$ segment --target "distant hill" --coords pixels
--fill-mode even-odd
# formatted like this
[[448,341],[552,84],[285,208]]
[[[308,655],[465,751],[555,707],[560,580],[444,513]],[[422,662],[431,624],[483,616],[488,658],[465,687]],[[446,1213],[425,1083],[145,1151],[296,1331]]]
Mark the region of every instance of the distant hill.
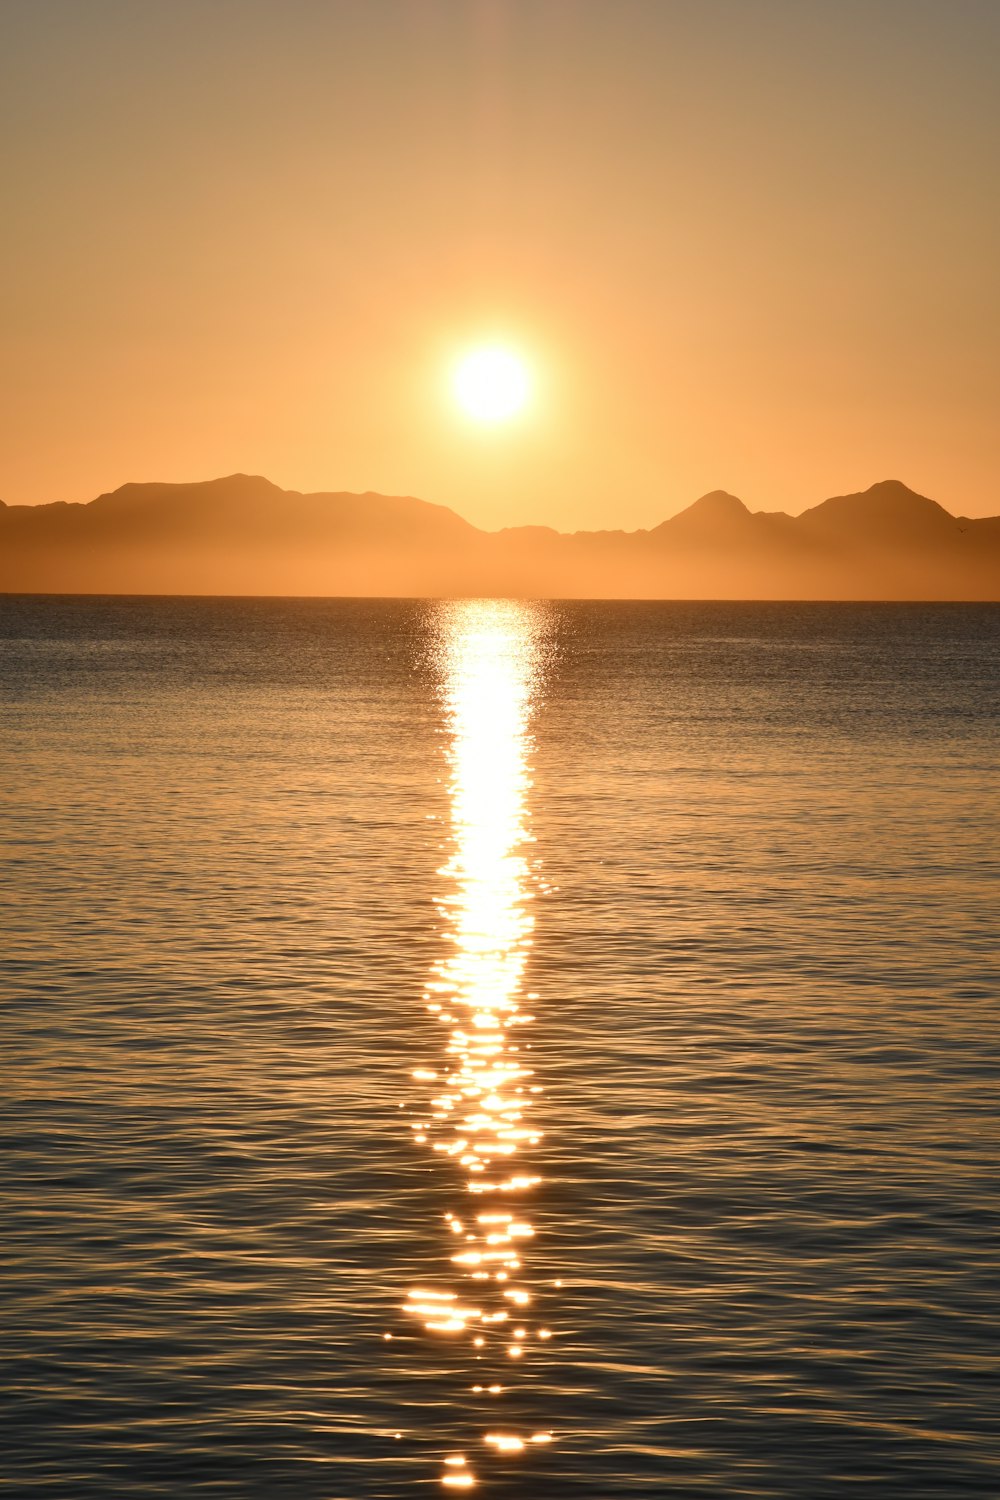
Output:
[[484,533],[444,507],[410,497],[285,491],[259,476],[234,475],[193,484],[127,484],[86,504],[0,507],[0,592],[334,595],[503,595],[576,597],[996,600],[1000,597],[1000,518],[956,518],[937,503],[890,479],[857,494],[833,497],[794,518],[780,512],[751,512],[737,497],[716,490],[651,530],[562,533],[531,525]]

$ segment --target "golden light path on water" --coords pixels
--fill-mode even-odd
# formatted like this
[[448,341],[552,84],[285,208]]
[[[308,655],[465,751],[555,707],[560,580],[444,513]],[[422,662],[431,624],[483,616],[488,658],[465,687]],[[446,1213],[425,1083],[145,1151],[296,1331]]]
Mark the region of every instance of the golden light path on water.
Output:
[[[538,607],[510,601],[464,601],[441,606],[439,646],[442,687],[450,737],[449,753],[452,857],[441,872],[445,888],[440,904],[451,953],[434,969],[425,997],[428,1010],[446,1030],[441,1059],[413,1074],[428,1085],[427,1107],[412,1125],[415,1144],[453,1160],[468,1207],[445,1216],[449,1273],[442,1283],[412,1287],[404,1309],[434,1336],[468,1341],[472,1368],[491,1372],[475,1379],[470,1389],[484,1401],[484,1423],[478,1442],[490,1453],[511,1456],[553,1437],[550,1431],[507,1431],[494,1415],[510,1371],[552,1332],[535,1318],[523,1261],[535,1232],[531,1220],[532,1195],[541,1180],[532,1167],[532,1150],[542,1140],[531,1113],[541,1087],[534,1079],[526,1030],[533,1018],[523,1004],[524,971],[533,928],[528,799],[529,721],[541,667],[543,628]],[[446,1457],[440,1483],[448,1489],[471,1489],[477,1484],[475,1456],[456,1451]]]

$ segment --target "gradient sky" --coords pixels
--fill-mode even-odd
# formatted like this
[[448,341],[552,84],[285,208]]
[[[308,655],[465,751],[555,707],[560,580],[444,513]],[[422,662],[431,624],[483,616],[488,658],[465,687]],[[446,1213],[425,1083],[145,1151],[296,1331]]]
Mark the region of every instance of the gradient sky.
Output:
[[[0,181],[3,205],[0,496],[9,503],[88,499],[127,480],[205,478],[235,471],[262,473],[285,487],[409,493],[450,505],[481,526],[537,521],[565,528],[652,525],[709,489],[724,486],[756,508],[793,510],[892,475],[966,515],[1000,513],[1000,2],[991,0],[260,0],[0,0]],[[501,429],[479,429],[452,406],[446,376],[454,356],[490,336],[514,342],[535,365],[539,397],[527,415]]]

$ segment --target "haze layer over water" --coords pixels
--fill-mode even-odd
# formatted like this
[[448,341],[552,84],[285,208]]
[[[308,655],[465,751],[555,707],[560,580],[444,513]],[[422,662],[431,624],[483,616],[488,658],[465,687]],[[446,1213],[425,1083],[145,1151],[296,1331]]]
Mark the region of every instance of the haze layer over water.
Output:
[[0,1468],[11,1495],[394,1497],[463,1489],[496,1496],[995,1496],[1000,1486],[992,1374],[998,1340],[996,712],[1000,611],[990,606],[659,605],[23,598],[0,599],[5,725],[0,796],[10,858],[3,888],[6,1184],[3,1259],[8,1416]]

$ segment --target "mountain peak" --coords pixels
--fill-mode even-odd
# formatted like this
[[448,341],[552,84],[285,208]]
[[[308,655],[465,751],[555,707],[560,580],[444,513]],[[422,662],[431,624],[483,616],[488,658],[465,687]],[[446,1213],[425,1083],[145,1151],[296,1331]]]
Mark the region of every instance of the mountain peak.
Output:
[[90,503],[102,510],[181,503],[196,504],[204,501],[221,500],[240,501],[269,499],[284,493],[264,476],[237,473],[213,479],[193,482],[128,482],[109,492],[103,493]]
[[865,491],[832,497],[805,511],[799,519],[809,529],[852,529],[860,538],[882,536],[902,539],[935,533],[954,532],[956,525],[955,518],[935,501],[912,490],[899,480],[889,479],[875,483]]
[[730,493],[720,489],[706,493],[678,515],[691,515],[696,514],[703,517],[728,518],[750,514],[744,502]]
[[673,515],[653,530],[657,533],[662,533],[664,529],[682,531],[692,528],[699,530],[703,527],[710,528],[744,522],[749,519],[751,514],[743,502],[737,497],[721,489],[703,495],[689,506]]
[[721,489],[707,493],[654,528],[651,534],[664,538],[688,533],[699,534],[742,525],[751,519],[751,514],[745,504],[737,497]]
[[893,499],[914,499],[926,502],[927,498],[914,491],[903,482],[897,479],[889,478],[872,484],[867,490],[860,493],[874,498]]

